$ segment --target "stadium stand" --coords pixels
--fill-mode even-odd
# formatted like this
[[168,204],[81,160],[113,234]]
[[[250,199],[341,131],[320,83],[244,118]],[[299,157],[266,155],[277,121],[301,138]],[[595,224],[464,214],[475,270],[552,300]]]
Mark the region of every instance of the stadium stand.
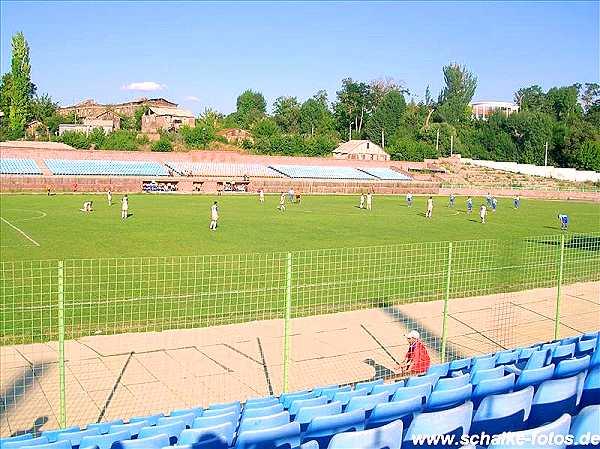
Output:
[[378,178],[360,170],[351,167],[329,166],[314,166],[292,165],[272,165],[269,167],[288,177],[293,178],[326,179],[366,180],[377,180]]
[[156,162],[142,161],[125,161],[103,160],[77,160],[49,159],[44,161],[49,170],[55,175],[88,175],[111,176],[168,176],[167,169],[162,165]]
[[41,175],[42,172],[33,159],[16,159],[8,158],[6,159],[0,159],[0,174],[10,174],[33,175]]
[[[92,423],[84,429],[77,427],[45,431],[39,436],[31,433],[0,439],[0,449],[71,449],[94,447],[100,449],[161,448],[169,446],[179,448],[205,447],[228,448],[297,448],[308,449],[441,447],[429,443],[417,444],[412,437],[443,435],[473,435],[484,432],[491,436],[510,431],[518,435],[551,434],[565,436],[570,433],[576,438],[570,448],[583,449],[587,445],[581,437],[600,433],[600,390],[598,386],[600,363],[599,332],[552,342],[431,366],[426,374],[388,384],[378,380],[343,386],[334,385],[262,398],[250,399],[244,404],[237,402],[175,410],[164,418],[162,414],[132,418],[124,425],[122,419],[111,423]],[[515,358],[522,365],[517,380],[531,371],[550,368],[551,376],[535,385],[515,383]],[[566,378],[555,370],[555,357],[561,358],[558,364],[575,361]],[[502,373],[500,377],[481,379],[481,372],[493,370]],[[487,449],[518,447],[507,443],[491,443]],[[565,449],[568,444],[550,442],[546,447]],[[479,372],[480,380],[476,386],[471,382]],[[451,369],[453,364],[461,368],[460,373]]]
[[260,177],[283,177],[283,175],[265,166],[258,164],[242,164],[230,163],[200,162],[196,163],[190,162],[174,162],[170,161],[165,163],[171,169],[181,175],[191,174],[193,176],[216,176],[239,177],[245,176]]
[[406,181],[412,180],[413,179],[409,176],[389,168],[383,167],[370,167],[368,168],[360,168],[359,170],[364,172],[381,180]]

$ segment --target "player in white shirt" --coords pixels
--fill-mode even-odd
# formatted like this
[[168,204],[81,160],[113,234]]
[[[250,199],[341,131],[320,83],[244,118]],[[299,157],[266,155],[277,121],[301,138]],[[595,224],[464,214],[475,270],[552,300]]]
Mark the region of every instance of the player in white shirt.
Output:
[[411,192],[408,192],[406,196],[406,202],[408,207],[412,207],[413,201],[413,196]]
[[278,205],[278,210],[283,211],[281,212],[285,211],[285,194],[283,191],[280,196],[279,207]]
[[484,224],[487,213],[487,208],[486,206],[482,204],[480,207],[480,215],[481,223]]
[[427,201],[427,207],[426,218],[432,218],[433,204],[433,200],[432,196],[430,196]]
[[368,192],[366,198],[367,211],[368,210],[372,210],[372,193],[370,192]]
[[128,218],[128,196],[126,195],[125,194],[121,201],[121,218],[124,219]]
[[92,207],[92,201],[88,201],[84,202],[82,207],[80,210],[80,211],[85,212],[90,212],[93,210]]
[[359,207],[360,209],[364,209],[365,205],[365,197],[364,193],[361,193]]
[[218,207],[217,201],[214,201],[213,205],[211,207],[211,215],[210,230],[216,230],[217,226],[217,222],[219,218]]
[[107,193],[107,197],[108,205],[111,206],[112,204],[112,193],[110,189],[108,189]]
[[259,200],[261,204],[264,203],[265,198],[264,195],[264,191],[265,190],[261,189],[259,191]]

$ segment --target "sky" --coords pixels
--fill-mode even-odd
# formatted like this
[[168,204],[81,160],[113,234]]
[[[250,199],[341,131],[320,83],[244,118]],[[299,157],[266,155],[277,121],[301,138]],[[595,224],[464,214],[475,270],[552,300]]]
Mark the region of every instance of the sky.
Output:
[[390,77],[406,86],[416,100],[423,98],[427,84],[435,97],[443,86],[442,66],[453,61],[466,66],[479,78],[474,100],[512,101],[515,90],[537,83],[545,89],[574,83],[599,81],[599,2],[316,2],[114,2],[23,2],[0,0],[0,68],[3,74],[10,69],[10,41],[14,32],[23,31],[29,43],[33,80],[40,93],[47,92],[63,106],[90,98],[102,103],[119,102],[141,97],[165,97],[197,113],[209,107],[227,113],[234,111],[237,96],[247,88],[263,92],[269,106],[280,95],[296,96],[301,102],[324,88],[332,101],[344,78],[366,81]]

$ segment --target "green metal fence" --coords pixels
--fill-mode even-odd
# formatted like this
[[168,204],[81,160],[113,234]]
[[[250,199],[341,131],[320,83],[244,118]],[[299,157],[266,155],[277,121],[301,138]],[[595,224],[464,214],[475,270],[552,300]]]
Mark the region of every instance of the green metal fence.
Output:
[[394,379],[407,347],[403,334],[418,329],[435,363],[589,331],[600,326],[600,234],[564,234],[513,240],[483,240],[405,244],[387,246],[236,255],[2,262],[0,273],[0,393],[0,428],[2,436],[18,431],[89,423],[221,401],[238,400],[330,383],[350,383],[377,378]]

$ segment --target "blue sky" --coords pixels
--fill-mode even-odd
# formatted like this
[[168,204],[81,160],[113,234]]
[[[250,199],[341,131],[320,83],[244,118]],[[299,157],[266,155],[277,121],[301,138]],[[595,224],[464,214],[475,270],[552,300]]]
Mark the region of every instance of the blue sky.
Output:
[[[0,4],[1,64],[2,74],[10,68],[10,38],[15,31],[23,31],[31,47],[32,77],[40,92],[47,92],[63,105],[89,98],[102,102],[117,102],[144,96],[164,96],[198,113],[208,106],[224,112],[233,112],[237,95],[248,87],[263,92],[269,104],[279,95],[292,95],[304,100],[320,89],[326,89],[333,99],[342,79],[348,77],[364,81],[385,77],[401,80],[416,97],[422,97],[428,83],[436,97],[442,84],[441,67],[452,60],[467,65],[479,78],[475,99],[511,100],[516,88],[539,83],[543,88],[599,80],[599,2],[219,2],[14,2],[2,0]],[[141,82],[155,83],[160,90],[151,91],[129,90],[124,86]]]

